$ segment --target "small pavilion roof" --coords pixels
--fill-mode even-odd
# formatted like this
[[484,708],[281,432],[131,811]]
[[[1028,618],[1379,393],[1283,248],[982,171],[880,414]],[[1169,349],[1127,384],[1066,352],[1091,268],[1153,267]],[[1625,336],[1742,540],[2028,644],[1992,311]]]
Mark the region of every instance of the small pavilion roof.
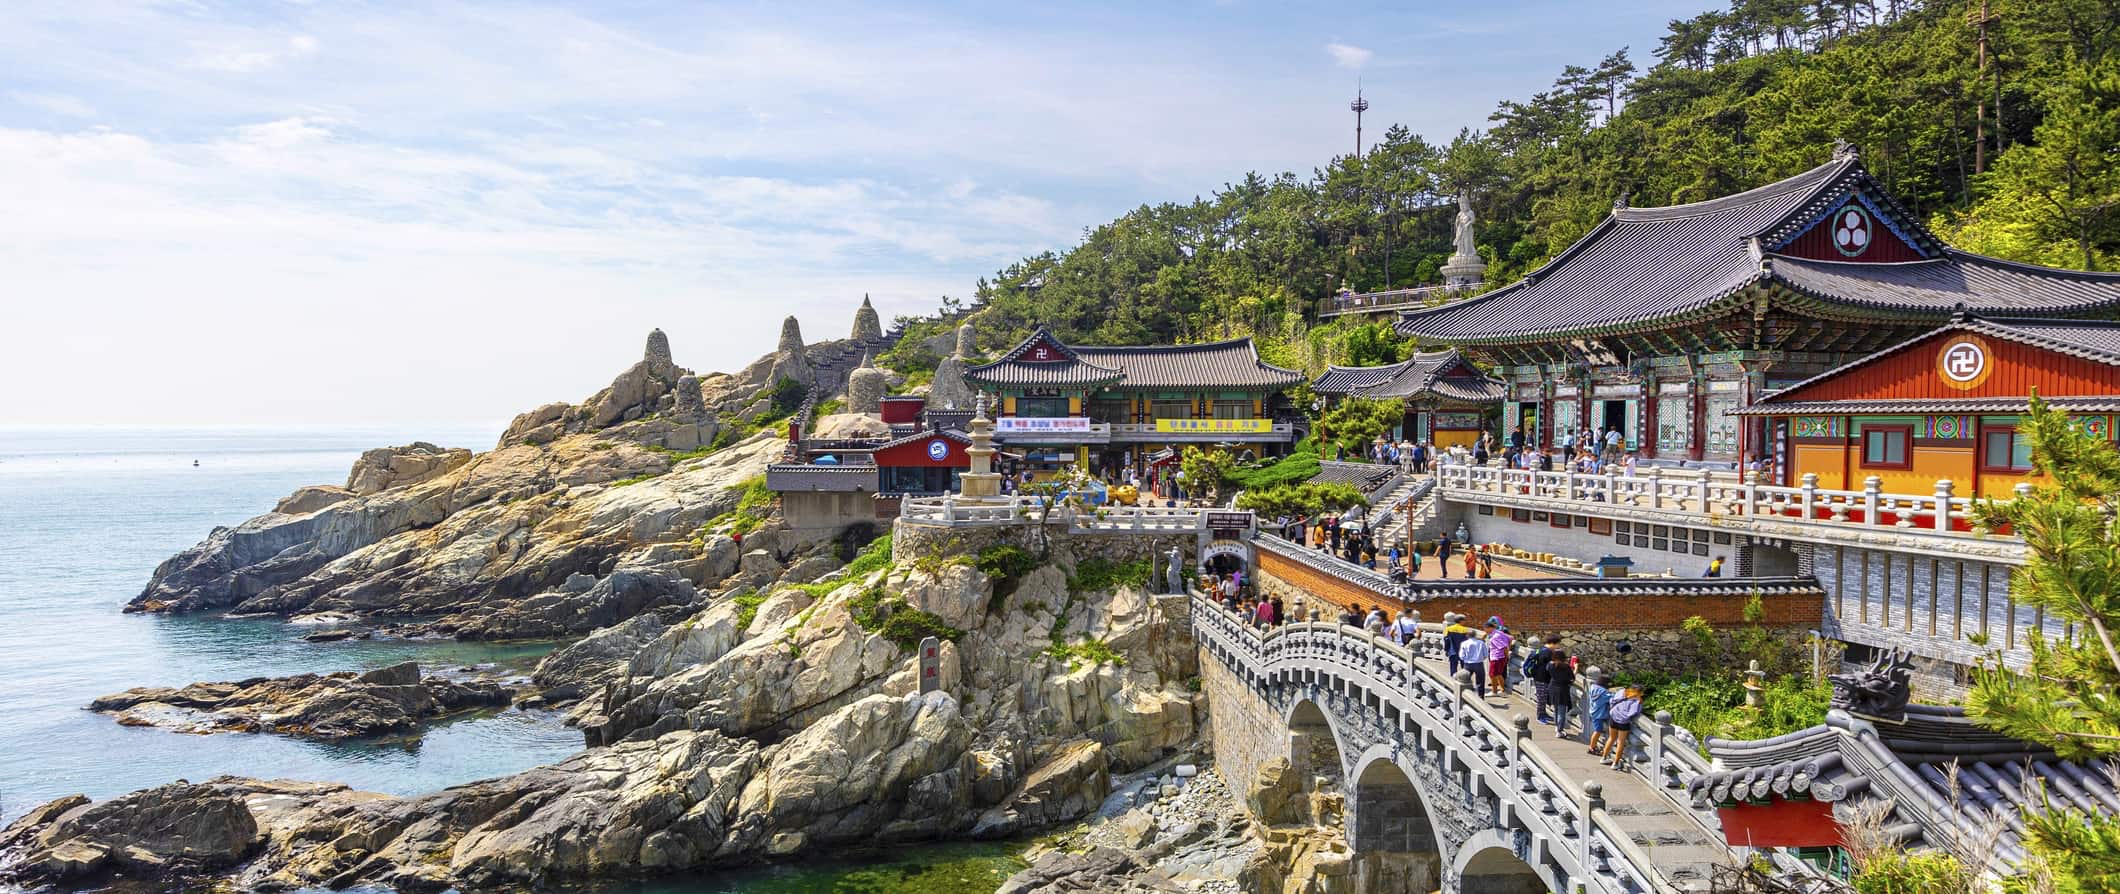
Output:
[[[1203,344],[1155,346],[1066,346],[1042,326],[996,361],[966,370],[967,377],[986,384],[1042,387],[1223,388],[1254,390],[1286,388],[1303,380],[1302,373],[1262,362],[1250,337]],[[1032,360],[1033,351],[1042,347],[1056,359]]]
[[[1776,799],[1821,801],[1836,804],[1886,798],[1893,806],[1887,822],[1912,846],[1947,850],[1973,842],[1987,852],[1957,855],[1963,860],[1984,861],[2000,872],[2022,856],[2021,812],[2068,808],[2107,815],[2120,815],[2120,761],[2061,761],[2049,750],[1973,725],[1963,708],[1908,705],[1902,718],[1885,719],[1854,716],[1839,709],[1830,711],[1824,724],[1769,739],[1752,741],[1710,740],[1707,747],[1718,768],[1690,781],[1686,788],[1696,805],[1703,808]],[[1967,831],[1992,823],[1997,838],[1989,848],[1982,835],[1953,832],[1954,826]]]
[[1419,353],[1399,363],[1365,367],[1330,366],[1311,386],[1318,393],[1378,398],[1415,398],[1430,395],[1467,403],[1499,402],[1505,395],[1504,385],[1479,373],[1454,349]]

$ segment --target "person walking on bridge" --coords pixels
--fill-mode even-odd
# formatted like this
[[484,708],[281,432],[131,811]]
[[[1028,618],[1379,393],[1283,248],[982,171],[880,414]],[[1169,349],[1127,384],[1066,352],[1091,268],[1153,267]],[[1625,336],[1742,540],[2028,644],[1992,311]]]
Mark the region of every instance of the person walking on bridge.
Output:
[[1576,677],[1575,671],[1565,651],[1554,648],[1548,661],[1547,672],[1550,704],[1557,737],[1566,739],[1568,719],[1575,702],[1573,687]]
[[1448,667],[1448,672],[1453,678],[1460,667],[1459,650],[1466,637],[1472,633],[1471,629],[1462,624],[1463,616],[1457,613],[1445,613],[1444,650]]
[[1479,631],[1471,631],[1459,646],[1458,655],[1459,663],[1470,679],[1469,685],[1484,699],[1488,696],[1488,685],[1485,672],[1488,655],[1487,643]]
[[1498,617],[1490,617],[1485,626],[1484,637],[1486,641],[1488,656],[1487,678],[1494,689],[1505,694],[1509,691],[1507,665],[1514,642],[1513,637],[1501,623]]

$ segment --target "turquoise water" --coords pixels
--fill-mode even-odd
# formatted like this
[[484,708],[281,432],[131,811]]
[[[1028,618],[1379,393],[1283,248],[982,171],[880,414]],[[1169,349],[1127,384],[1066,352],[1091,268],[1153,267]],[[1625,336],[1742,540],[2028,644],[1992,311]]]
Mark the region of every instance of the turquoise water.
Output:
[[[531,664],[548,646],[386,641],[302,642],[303,628],[270,620],[124,615],[119,612],[163,559],[201,540],[215,525],[232,525],[257,514],[300,485],[340,482],[362,448],[420,440],[483,449],[495,439],[491,431],[0,431],[0,824],[49,799],[77,792],[99,799],[181,778],[199,780],[226,774],[342,782],[371,791],[410,795],[560,760],[581,748],[581,736],[549,713],[506,711],[434,725],[418,743],[321,743],[264,735],[187,735],[119,725],[82,707],[94,697],[136,686],[375,667],[413,658],[431,664]],[[991,890],[1020,867],[1021,843],[980,843],[893,848],[889,856],[870,855],[595,886],[583,894],[932,894]]]
[[526,666],[550,646],[354,641],[315,645],[298,639],[305,629],[273,621],[124,615],[119,612],[163,559],[203,538],[216,525],[232,525],[260,512],[301,484],[341,483],[360,449],[418,439],[482,449],[494,440],[493,432],[351,431],[308,433],[241,431],[76,431],[0,430],[0,756],[0,822],[53,797],[79,792],[100,798],[181,778],[200,780],[222,774],[341,781],[365,789],[407,795],[559,760],[581,748],[581,737],[551,714],[505,711],[433,727],[418,743],[315,743],[264,735],[189,735],[121,726],[82,707],[96,696],[138,686],[374,667],[408,659],[437,664],[499,663]]

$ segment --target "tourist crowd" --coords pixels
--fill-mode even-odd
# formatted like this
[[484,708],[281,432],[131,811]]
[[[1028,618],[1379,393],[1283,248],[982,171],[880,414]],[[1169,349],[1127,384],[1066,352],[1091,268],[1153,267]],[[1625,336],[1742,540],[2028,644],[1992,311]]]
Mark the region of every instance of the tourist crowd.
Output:
[[[1557,637],[1530,636],[1521,643],[1500,617],[1490,617],[1475,627],[1463,613],[1447,612],[1444,617],[1440,647],[1450,676],[1464,676],[1469,687],[1483,699],[1504,698],[1515,687],[1528,687],[1537,722],[1553,726],[1557,738],[1580,738],[1605,765],[1627,770],[1627,743],[1642,712],[1643,691],[1637,684],[1615,687],[1612,675],[1594,666],[1583,668]],[[1319,620],[1298,602],[1296,617],[1291,617],[1281,596],[1249,596],[1243,586],[1241,572],[1207,578],[1203,589],[1215,594],[1224,607],[1255,627],[1266,630],[1292,621]],[[1417,648],[1422,633],[1419,619],[1405,608],[1389,614],[1383,606],[1355,604],[1343,610],[1336,621],[1406,647]]]

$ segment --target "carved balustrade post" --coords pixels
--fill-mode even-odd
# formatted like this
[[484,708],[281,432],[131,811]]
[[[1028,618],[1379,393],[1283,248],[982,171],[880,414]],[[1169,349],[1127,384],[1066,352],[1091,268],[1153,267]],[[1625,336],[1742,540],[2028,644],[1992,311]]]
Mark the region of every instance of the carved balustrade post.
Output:
[[1936,502],[1935,530],[1947,532],[1951,529],[1950,519],[1954,485],[1951,479],[1939,479],[1935,484],[1934,494]]
[[1880,496],[1882,487],[1881,477],[1875,476],[1867,476],[1864,481],[1863,497],[1865,514],[1863,524],[1873,526],[1880,524],[1879,517]]
[[1812,520],[1817,494],[1819,476],[1815,473],[1804,473],[1801,478],[1801,484],[1802,494],[1801,498],[1802,516],[1806,521]]

